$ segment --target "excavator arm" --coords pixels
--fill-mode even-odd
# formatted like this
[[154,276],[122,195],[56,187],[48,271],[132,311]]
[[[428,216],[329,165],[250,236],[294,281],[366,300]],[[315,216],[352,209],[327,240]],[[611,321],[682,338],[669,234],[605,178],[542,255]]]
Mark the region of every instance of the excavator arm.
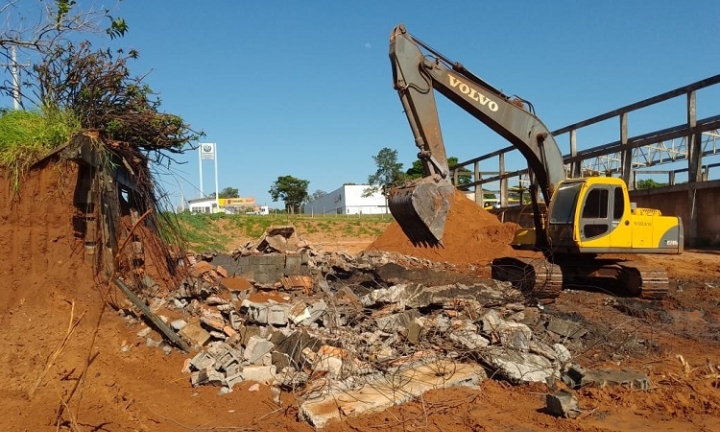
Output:
[[437,243],[442,241],[445,222],[454,190],[449,178],[449,169],[434,94],[436,90],[510,142],[523,154],[546,203],[550,200],[555,186],[565,177],[562,154],[553,137],[543,123],[532,113],[525,109],[521,100],[510,98],[475,75],[458,63],[454,63],[409,34],[402,24],[393,29],[390,39],[390,54],[395,88],[400,98],[417,145],[420,150],[418,155],[425,170],[425,177],[413,184],[398,189],[391,195],[390,208],[394,216],[413,243]]

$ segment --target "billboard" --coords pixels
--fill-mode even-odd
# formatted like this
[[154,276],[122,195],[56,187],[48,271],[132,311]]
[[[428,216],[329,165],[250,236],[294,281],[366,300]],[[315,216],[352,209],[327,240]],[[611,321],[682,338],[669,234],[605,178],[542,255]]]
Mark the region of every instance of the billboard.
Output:
[[216,152],[215,151],[215,143],[201,143],[200,146],[200,154],[201,160],[214,160]]

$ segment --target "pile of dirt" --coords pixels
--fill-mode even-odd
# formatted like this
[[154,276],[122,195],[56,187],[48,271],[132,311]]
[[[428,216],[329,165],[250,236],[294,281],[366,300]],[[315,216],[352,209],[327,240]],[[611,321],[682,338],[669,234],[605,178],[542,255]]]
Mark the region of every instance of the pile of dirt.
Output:
[[514,251],[510,245],[518,226],[513,223],[502,223],[493,215],[483,209],[460,192],[456,190],[447,219],[443,239],[443,245],[432,246],[422,245],[415,245],[410,241],[397,222],[393,222],[367,249],[399,253],[439,262],[448,262],[454,264],[486,264],[497,257],[514,255]]

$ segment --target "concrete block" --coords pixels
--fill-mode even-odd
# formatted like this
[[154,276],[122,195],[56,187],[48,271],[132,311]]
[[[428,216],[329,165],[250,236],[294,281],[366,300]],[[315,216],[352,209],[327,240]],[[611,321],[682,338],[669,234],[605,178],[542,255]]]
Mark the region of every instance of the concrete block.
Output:
[[262,360],[263,356],[269,353],[273,350],[274,346],[271,342],[263,338],[256,336],[252,336],[249,340],[246,346],[243,356],[248,362],[252,364]]
[[188,340],[194,345],[202,347],[209,341],[211,337],[210,333],[205,330],[197,323],[189,323],[181,329],[178,334]]
[[178,331],[180,330],[187,325],[187,322],[185,320],[179,319],[171,322],[170,325],[171,326],[173,330]]
[[193,387],[204,385],[221,386],[225,384],[225,375],[211,368],[206,368],[191,374],[191,383]]
[[228,372],[234,365],[239,365],[240,363],[239,352],[236,356],[236,353],[229,349],[223,350],[223,352],[216,356],[216,368],[222,371]]
[[290,309],[290,305],[285,304],[265,302],[266,303],[257,303],[246,299],[241,304],[241,310],[245,312],[248,321],[256,324],[283,326],[288,324],[288,314]]
[[288,321],[288,305],[280,304],[274,304],[276,305],[271,305],[268,311],[267,323],[270,325],[281,326],[287,325]]
[[231,375],[227,373],[225,380],[225,385],[230,389],[231,389],[237,384],[244,381],[244,377],[239,369],[237,371]]
[[407,332],[406,337],[409,342],[413,344],[417,344],[419,342],[424,326],[422,322],[418,319],[414,319],[407,327]]
[[245,381],[254,381],[262,383],[266,383],[270,382],[274,380],[277,373],[276,367],[272,365],[268,366],[256,365],[252,365],[243,367],[242,371],[242,375]]
[[214,368],[216,360],[212,356],[205,352],[200,352],[190,361],[190,365],[196,370],[200,370],[210,368]]
[[408,327],[412,321],[421,316],[420,311],[414,309],[402,312],[378,317],[375,318],[377,328],[387,332],[393,332],[402,330]]
[[576,418],[581,412],[578,405],[578,400],[575,395],[565,390],[563,390],[555,394],[546,394],[546,410],[551,414],[559,417],[572,418]]
[[300,322],[303,325],[309,325],[315,322],[321,318],[325,313],[328,307],[324,300],[321,299],[310,304],[306,309],[308,316]]

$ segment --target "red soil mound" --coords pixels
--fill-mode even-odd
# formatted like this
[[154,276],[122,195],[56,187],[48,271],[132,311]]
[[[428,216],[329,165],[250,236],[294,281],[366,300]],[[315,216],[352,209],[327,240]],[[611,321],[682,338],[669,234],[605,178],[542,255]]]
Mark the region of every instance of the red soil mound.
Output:
[[456,192],[447,218],[443,240],[443,246],[430,247],[423,245],[415,246],[407,237],[397,222],[394,222],[367,248],[391,252],[395,252],[440,262],[448,262],[454,264],[486,264],[495,258],[515,254],[510,245],[518,225],[511,223],[502,223],[493,215],[489,213],[467,198],[460,192]]

